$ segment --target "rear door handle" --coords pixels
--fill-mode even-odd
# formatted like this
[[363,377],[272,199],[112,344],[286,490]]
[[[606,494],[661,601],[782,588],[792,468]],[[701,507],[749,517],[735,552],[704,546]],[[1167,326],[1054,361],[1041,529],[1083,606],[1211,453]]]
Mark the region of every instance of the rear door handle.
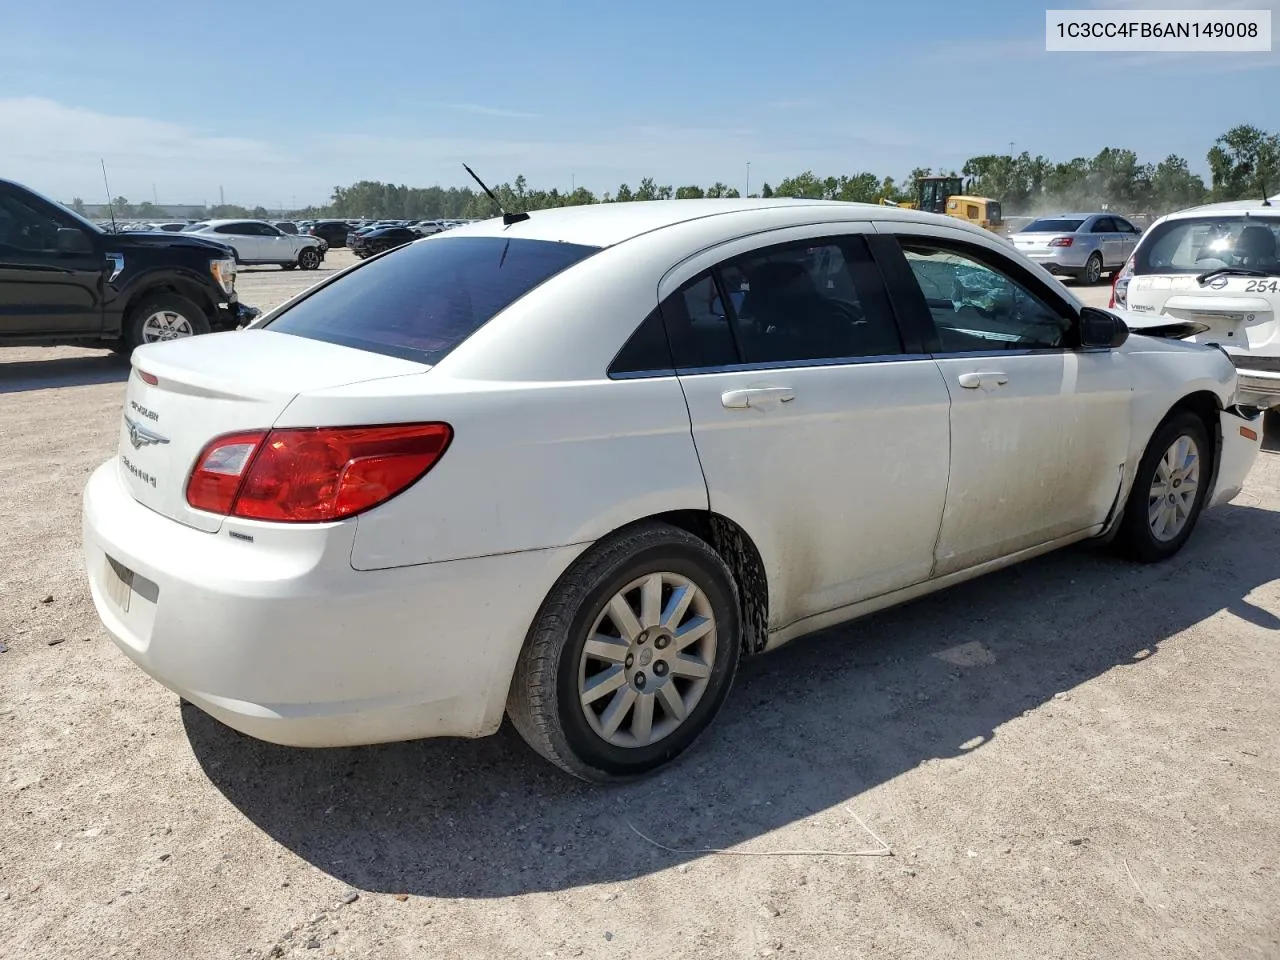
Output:
[[794,399],[795,393],[793,389],[788,387],[761,387],[727,391],[723,393],[721,398],[723,406],[730,409],[759,408],[771,405],[775,403],[786,403]]
[[1006,374],[1002,372],[967,372],[959,375],[957,379],[960,386],[969,389],[976,389],[988,384],[1004,385],[1009,381]]

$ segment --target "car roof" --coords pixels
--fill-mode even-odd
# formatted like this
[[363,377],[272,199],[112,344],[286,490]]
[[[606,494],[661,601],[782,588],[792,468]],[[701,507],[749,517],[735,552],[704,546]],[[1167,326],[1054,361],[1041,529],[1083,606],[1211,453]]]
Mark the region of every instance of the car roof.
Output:
[[1242,214],[1263,211],[1269,215],[1280,216],[1280,195],[1265,205],[1262,199],[1226,201],[1200,205],[1175,212],[1168,215],[1166,219],[1177,219],[1217,214]]
[[[735,215],[734,229],[751,228],[753,215],[776,210],[794,210],[794,223],[866,221],[872,220],[913,222],[966,230],[980,236],[990,234],[953,217],[873,204],[835,201],[782,198],[759,199],[741,198],[613,202],[544,209],[529,213],[528,219],[506,226],[500,217],[471,223],[449,230],[450,237],[495,236],[573,243],[599,247],[608,247],[650,232],[704,218]],[[780,225],[776,215],[760,217],[762,228],[774,228]]]
[[258,220],[251,218],[229,218],[227,219],[219,219],[203,221],[199,222],[211,227],[227,224],[251,223],[271,225],[271,221]]

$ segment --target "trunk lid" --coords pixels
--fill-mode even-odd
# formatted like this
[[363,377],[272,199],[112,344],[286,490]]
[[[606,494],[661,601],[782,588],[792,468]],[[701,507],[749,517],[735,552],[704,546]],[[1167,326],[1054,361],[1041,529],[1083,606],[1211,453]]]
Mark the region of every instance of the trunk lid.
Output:
[[133,352],[121,426],[118,467],[121,482],[137,501],[166,517],[209,533],[220,529],[223,517],[190,508],[186,501],[186,484],[199,453],[211,440],[223,434],[269,428],[299,393],[385,378],[421,374],[431,368],[423,364],[325,342],[264,330],[246,330],[195,337],[140,347]]
[[1215,342],[1238,351],[1280,353],[1280,277],[1259,278],[1236,276],[1217,277],[1202,287],[1194,275],[1139,274],[1131,279],[1127,293],[1128,308],[1205,325],[1205,331],[1195,338],[1201,342]]
[[1071,238],[1073,234],[1061,232],[1021,232],[1012,234],[1008,238],[1015,248],[1024,253],[1032,251],[1044,252],[1050,250],[1050,241],[1061,238]]

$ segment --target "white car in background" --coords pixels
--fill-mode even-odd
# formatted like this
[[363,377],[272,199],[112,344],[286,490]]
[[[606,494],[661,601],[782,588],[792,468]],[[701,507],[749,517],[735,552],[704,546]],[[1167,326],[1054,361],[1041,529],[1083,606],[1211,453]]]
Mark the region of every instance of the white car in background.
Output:
[[1280,195],[1272,201],[1241,201],[1212,204],[1184,210],[1159,219],[1147,230],[1127,264],[1113,282],[1112,305],[1149,316],[1164,316],[1196,324],[1200,329],[1193,339],[1222,345],[1239,371],[1240,403],[1261,408],[1280,407]]
[[321,241],[314,236],[288,234],[268,222],[252,220],[209,220],[187,226],[183,232],[207,237],[234,249],[239,265],[278,265],[287,270],[297,268],[308,270],[318,269],[324,258],[325,249]]
[[714,720],[742,657],[1083,539],[1109,540],[1139,562],[1169,558],[1186,544],[1203,509],[1236,496],[1259,450],[1259,419],[1233,407],[1237,373],[1220,349],[1130,333],[1114,314],[1091,308],[993,234],[943,216],[839,202],[734,199],[605,204],[508,215],[395,249],[322,283],[243,331],[139,348],[133,354],[117,455],[94,472],[84,493],[84,550],[95,608],[120,649],[154,677],[227,725],[270,742],[313,747],[495,733],[505,715],[541,755],[577,776],[600,781],[648,773],[680,754]]

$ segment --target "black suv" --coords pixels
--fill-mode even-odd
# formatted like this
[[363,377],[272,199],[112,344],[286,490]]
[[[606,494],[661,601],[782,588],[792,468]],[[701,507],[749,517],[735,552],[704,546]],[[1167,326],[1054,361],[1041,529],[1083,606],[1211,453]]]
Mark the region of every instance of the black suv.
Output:
[[88,342],[128,350],[139,344],[236,327],[251,320],[260,312],[239,303],[234,288],[236,264],[234,252],[221,244],[179,233],[106,232],[62,206],[18,184],[0,178],[0,344]]
[[331,248],[339,248],[347,245],[347,238],[351,228],[346,222],[337,220],[322,220],[315,223],[308,229],[307,234],[324,240]]

